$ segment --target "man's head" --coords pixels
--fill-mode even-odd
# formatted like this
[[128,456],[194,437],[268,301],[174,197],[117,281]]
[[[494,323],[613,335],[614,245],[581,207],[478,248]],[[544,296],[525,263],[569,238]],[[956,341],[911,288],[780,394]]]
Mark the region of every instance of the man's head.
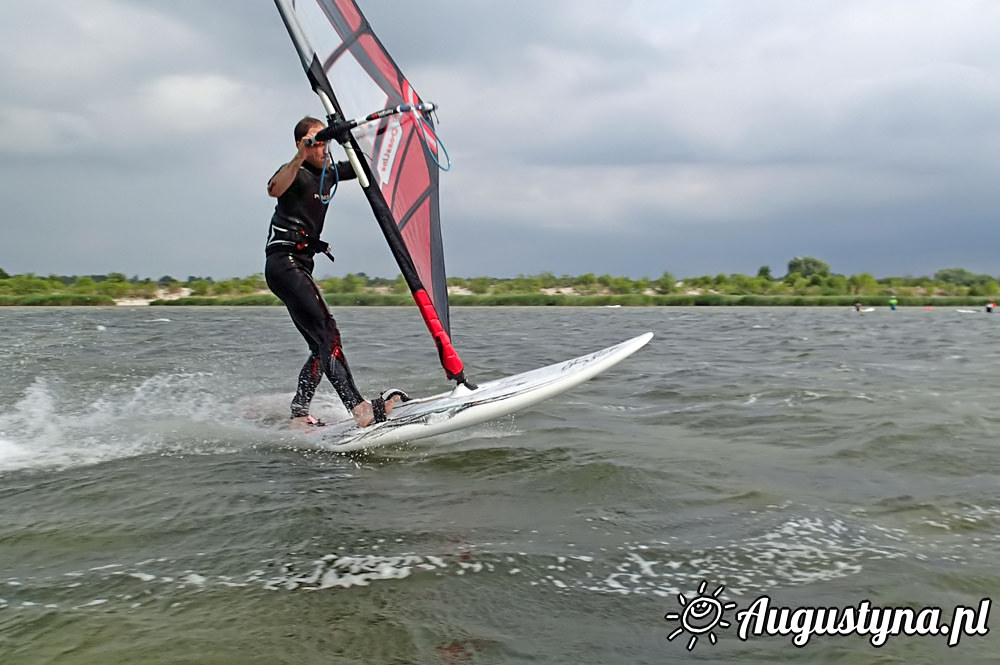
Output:
[[[325,124],[321,121],[312,117],[306,116],[299,121],[295,126],[294,131],[294,139],[296,144],[298,144],[302,138],[313,134],[320,129],[324,128]],[[314,129],[316,131],[309,131]]]
[[[294,135],[297,146],[305,138],[310,138],[326,126],[324,123],[318,119],[307,116],[298,122],[294,129]],[[305,148],[305,157],[307,162],[317,167],[322,167],[326,158],[326,145],[323,143],[317,143],[312,146]]]

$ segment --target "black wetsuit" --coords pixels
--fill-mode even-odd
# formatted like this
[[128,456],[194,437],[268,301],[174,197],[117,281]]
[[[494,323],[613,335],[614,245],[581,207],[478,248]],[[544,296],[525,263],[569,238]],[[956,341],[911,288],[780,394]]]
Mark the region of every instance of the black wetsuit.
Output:
[[[341,346],[340,333],[318,286],[312,277],[315,252],[324,251],[325,245],[320,240],[327,208],[318,198],[322,170],[306,162],[299,169],[292,184],[278,199],[270,225],[266,250],[265,278],[269,288],[285,305],[296,327],[305,339],[311,354],[299,374],[296,393],[291,405],[292,417],[307,416],[311,402],[322,375],[326,375],[349,411],[364,400],[355,384]],[[357,177],[348,162],[339,162],[334,175],[332,166],[327,170],[323,184],[324,195],[328,195],[335,182]]]

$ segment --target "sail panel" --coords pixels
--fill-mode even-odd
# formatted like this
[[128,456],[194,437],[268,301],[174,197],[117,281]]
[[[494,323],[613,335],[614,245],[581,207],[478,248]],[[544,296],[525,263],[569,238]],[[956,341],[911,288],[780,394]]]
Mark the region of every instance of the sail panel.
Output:
[[[429,178],[430,173],[423,170],[409,170],[395,169],[394,180],[389,183],[393,190],[393,198],[390,204],[396,217],[400,222],[400,229],[410,227],[412,219],[423,220],[431,212],[426,209],[420,212],[414,211],[414,207],[424,199],[428,197],[428,191],[432,185]],[[404,144],[401,150],[404,160],[408,151],[423,149],[415,135],[411,130],[409,136],[397,142]]]
[[371,63],[378,71],[382,75],[383,79],[391,84],[395,81],[396,85],[392,85],[393,90],[396,94],[398,99],[402,99],[402,92],[398,84],[401,77],[392,61],[373,35],[367,34],[362,34],[359,38],[359,44],[361,48],[368,57]]
[[321,63],[325,62],[325,56],[334,52],[343,45],[343,40],[337,32],[331,29],[330,21],[327,15],[316,2],[309,0],[291,2],[291,10],[310,45],[319,57]]
[[[410,246],[418,248],[418,254],[414,256],[414,263],[417,267],[418,274],[422,280],[431,278],[431,276],[424,273],[432,263],[430,254],[431,248],[431,244],[427,235],[427,228],[416,225],[407,225],[402,232],[402,234],[405,242]],[[423,207],[429,208],[430,202],[426,200]],[[429,209],[421,211],[424,214],[429,214]]]
[[351,30],[355,31],[359,30],[364,20],[359,10],[351,0],[334,0],[333,4],[335,5]]

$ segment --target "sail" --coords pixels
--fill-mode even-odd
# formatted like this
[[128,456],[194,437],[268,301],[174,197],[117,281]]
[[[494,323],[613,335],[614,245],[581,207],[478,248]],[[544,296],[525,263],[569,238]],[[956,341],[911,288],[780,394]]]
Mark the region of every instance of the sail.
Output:
[[[439,165],[446,156],[438,140],[429,114],[418,109],[434,107],[425,105],[376,36],[354,0],[275,0],[313,88],[327,106],[330,124],[355,118],[367,120],[353,128],[345,145],[351,157],[351,148],[363,158],[353,162],[369,203],[434,340],[447,376],[466,384],[462,363],[450,342],[450,317],[441,232],[438,190]],[[374,118],[375,112],[392,108],[397,110]]]

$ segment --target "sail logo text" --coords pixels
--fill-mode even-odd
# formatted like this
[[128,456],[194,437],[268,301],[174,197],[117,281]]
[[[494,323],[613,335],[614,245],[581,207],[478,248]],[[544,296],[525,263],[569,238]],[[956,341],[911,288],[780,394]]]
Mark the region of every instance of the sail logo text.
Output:
[[378,157],[378,170],[381,184],[385,185],[389,183],[391,175],[401,141],[402,129],[398,119],[393,119],[388,123],[387,134],[382,143],[382,148]]
[[[791,637],[791,643],[798,648],[806,647],[814,636],[864,636],[875,649],[884,646],[891,637],[906,636],[915,637],[940,636],[947,639],[948,647],[957,647],[964,636],[986,636],[989,632],[988,622],[992,599],[983,597],[976,606],[956,606],[948,612],[938,607],[876,607],[867,599],[854,606],[840,607],[802,607],[794,608],[774,605],[770,596],[762,595],[754,600],[746,609],[736,610],[737,635],[741,641],[767,636]],[[702,582],[695,597],[689,600],[682,593],[678,598],[683,611],[667,613],[663,619],[680,624],[666,638],[671,641],[682,634],[688,633],[687,650],[693,650],[700,637],[707,637],[713,645],[717,642],[716,628],[728,628],[732,625],[725,617],[726,612],[737,608],[734,602],[724,603],[719,599],[724,587],[717,587],[713,593],[706,593],[707,583]]]

